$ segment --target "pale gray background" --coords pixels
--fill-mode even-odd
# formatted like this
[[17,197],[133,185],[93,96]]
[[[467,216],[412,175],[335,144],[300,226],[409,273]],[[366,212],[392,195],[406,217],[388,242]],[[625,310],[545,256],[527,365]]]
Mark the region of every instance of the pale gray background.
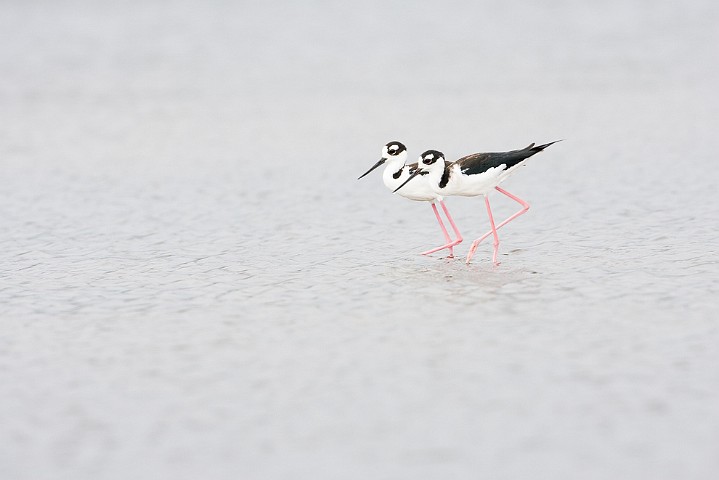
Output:
[[[719,381],[717,164],[719,4],[715,1],[396,2],[92,2],[4,0],[0,6],[0,471],[2,480],[87,479],[715,479],[719,474]],[[377,172],[359,182],[355,179],[378,159],[382,144],[398,138],[407,144],[412,158],[433,147],[453,158],[477,151],[506,150],[565,137],[504,185],[533,205],[529,213],[501,231],[501,267],[490,267],[491,243],[481,246],[473,265],[416,253],[442,241],[430,208],[389,194]],[[482,199],[449,199],[448,204],[467,239],[458,252],[488,228]],[[515,211],[516,203],[493,196],[498,219]]]

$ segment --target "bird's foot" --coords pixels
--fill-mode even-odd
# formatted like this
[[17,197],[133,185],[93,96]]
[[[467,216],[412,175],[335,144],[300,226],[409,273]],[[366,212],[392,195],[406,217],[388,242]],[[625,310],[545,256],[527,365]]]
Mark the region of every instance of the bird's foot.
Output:
[[446,249],[444,248],[450,249],[450,257],[453,257],[453,247],[459,244],[462,240],[460,239],[461,240],[456,240],[439,247],[423,252],[421,252],[421,255],[428,255],[444,249]]

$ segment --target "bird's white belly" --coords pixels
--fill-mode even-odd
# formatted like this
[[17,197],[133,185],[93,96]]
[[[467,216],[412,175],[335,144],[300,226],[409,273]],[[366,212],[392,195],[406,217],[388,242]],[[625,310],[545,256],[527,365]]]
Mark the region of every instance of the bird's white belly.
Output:
[[[428,175],[421,175],[416,177],[403,186],[400,190],[395,193],[405,198],[416,201],[433,201],[441,198],[432,188],[429,182]],[[409,174],[404,173],[397,179],[390,177],[384,181],[387,188],[393,191],[400,186],[409,178]]]
[[451,175],[447,190],[452,193],[447,193],[447,195],[464,196],[472,196],[485,195],[491,192],[497,186],[518,169],[522,164],[521,163],[507,170],[501,167],[492,168],[480,174],[472,175]]
[[419,176],[409,182],[401,189],[397,193],[402,196],[411,200],[420,201],[432,201],[438,198],[437,193],[432,188],[426,176]]

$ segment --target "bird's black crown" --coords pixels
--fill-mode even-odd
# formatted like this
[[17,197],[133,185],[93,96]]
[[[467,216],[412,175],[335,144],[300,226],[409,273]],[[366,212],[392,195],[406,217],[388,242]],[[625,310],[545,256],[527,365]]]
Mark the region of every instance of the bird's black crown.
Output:
[[435,150],[428,150],[422,154],[421,158],[422,160],[422,164],[427,165],[432,165],[437,161],[444,158],[443,153]]
[[386,145],[388,154],[392,156],[395,156],[406,150],[406,149],[405,145],[400,142],[396,141],[391,141],[393,142],[390,142]]

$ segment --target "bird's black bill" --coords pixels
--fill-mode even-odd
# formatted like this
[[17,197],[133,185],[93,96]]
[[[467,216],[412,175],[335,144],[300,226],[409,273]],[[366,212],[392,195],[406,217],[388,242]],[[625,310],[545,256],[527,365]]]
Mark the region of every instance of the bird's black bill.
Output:
[[414,178],[422,173],[422,171],[421,169],[417,169],[410,177],[397,188],[392,192],[395,193],[399,190],[410,181]]
[[386,160],[386,158],[381,158],[377,163],[366,172],[358,178],[358,180],[362,178],[384,163]]

